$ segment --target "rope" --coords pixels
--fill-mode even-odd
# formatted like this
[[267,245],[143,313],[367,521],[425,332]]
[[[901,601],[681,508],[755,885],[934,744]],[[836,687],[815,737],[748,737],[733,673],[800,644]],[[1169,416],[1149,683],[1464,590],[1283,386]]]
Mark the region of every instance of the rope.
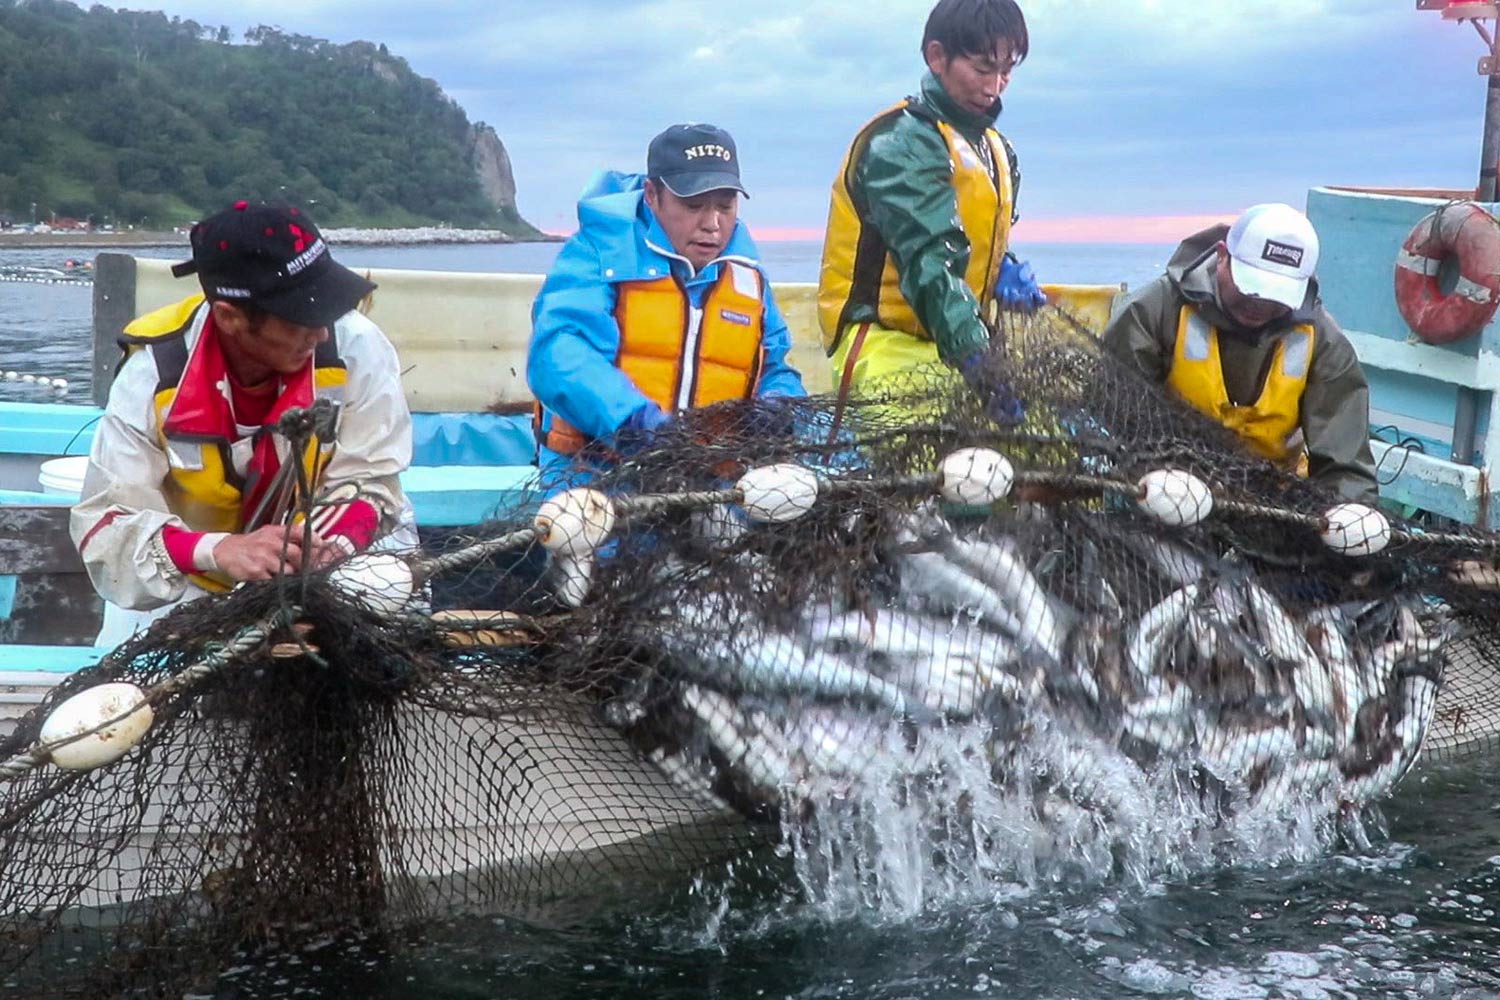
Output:
[[411,567],[415,578],[426,579],[441,573],[470,566],[507,549],[526,546],[537,540],[539,533],[535,527],[527,527],[435,557],[413,561]]
[[[499,552],[532,544],[541,536],[536,527],[527,527],[441,555],[412,562],[414,575],[425,580],[443,572],[468,567]],[[744,493],[736,488],[719,490],[658,494],[643,494],[612,498],[618,517],[647,515],[673,508],[703,509],[723,504],[743,504]],[[1025,471],[1014,474],[1015,485],[1061,487],[1094,494],[1110,493],[1132,500],[1138,498],[1140,488],[1136,481],[1080,474]],[[820,493],[827,495],[872,490],[894,493],[935,489],[940,481],[937,472],[872,479],[851,478],[824,480]],[[1323,531],[1322,517],[1269,506],[1214,496],[1214,510]],[[1393,543],[1421,542],[1467,548],[1476,552],[1500,551],[1500,536],[1482,537],[1449,533],[1414,532],[1392,527],[1389,534]]]
[[[207,656],[146,690],[145,704],[155,705],[172,696],[180,694],[205,680],[232,663],[238,658],[261,647],[279,627],[287,622],[286,611],[279,611],[245,628]],[[45,745],[39,744],[28,751],[0,762],[0,781],[15,780],[49,763],[53,749],[83,740],[121,722],[140,709],[138,705],[68,739]]]

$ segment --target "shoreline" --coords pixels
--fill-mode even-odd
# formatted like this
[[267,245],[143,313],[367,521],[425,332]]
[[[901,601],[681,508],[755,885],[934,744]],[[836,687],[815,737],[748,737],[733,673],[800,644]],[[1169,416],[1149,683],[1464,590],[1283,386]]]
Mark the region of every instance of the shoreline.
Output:
[[[409,229],[337,228],[322,229],[322,233],[332,246],[349,246],[542,243],[562,242],[566,238],[547,234],[528,239],[520,239],[498,230],[474,230],[431,227]],[[188,235],[184,232],[134,230],[108,233],[93,232],[11,233],[0,232],[0,248],[28,249],[163,246],[188,246]]]

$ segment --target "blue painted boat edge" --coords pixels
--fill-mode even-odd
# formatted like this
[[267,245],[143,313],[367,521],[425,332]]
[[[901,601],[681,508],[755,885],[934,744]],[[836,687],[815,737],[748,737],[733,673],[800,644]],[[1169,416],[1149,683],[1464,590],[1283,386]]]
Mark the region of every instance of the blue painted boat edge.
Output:
[[36,674],[50,675],[57,679],[96,664],[110,653],[111,649],[89,646],[68,646],[0,644],[0,688],[25,682],[15,675]]
[[[1380,468],[1382,498],[1489,529],[1495,526],[1496,514],[1486,480],[1499,472],[1450,461],[1452,427],[1458,388],[1463,385],[1480,391],[1476,445],[1486,451],[1492,395],[1497,383],[1493,354],[1500,339],[1500,323],[1493,322],[1475,336],[1454,344],[1437,346],[1420,343],[1401,316],[1393,291],[1397,254],[1411,227],[1448,199],[1390,192],[1322,187],[1311,189],[1307,198],[1308,215],[1318,231],[1322,249],[1318,274],[1324,303],[1341,324],[1359,356],[1369,383],[1374,437],[1390,439],[1371,443]],[[1390,447],[1388,440],[1414,440],[1425,453]],[[1378,433],[1384,424],[1393,425],[1390,433]],[[1500,205],[1490,204],[1483,207],[1494,212]]]
[[0,505],[39,505],[72,506],[77,500],[76,496],[17,490],[0,490]]
[[421,526],[456,526],[476,524],[497,518],[518,516],[527,513],[537,501],[537,468],[530,465],[504,465],[491,467],[469,466],[413,466],[401,475],[401,481]]
[[[535,462],[535,443],[528,414],[425,412],[413,414],[413,464],[432,466],[527,465]],[[104,413],[97,407],[55,403],[0,402],[0,454],[32,455],[58,457],[87,454],[92,444],[94,426]]]

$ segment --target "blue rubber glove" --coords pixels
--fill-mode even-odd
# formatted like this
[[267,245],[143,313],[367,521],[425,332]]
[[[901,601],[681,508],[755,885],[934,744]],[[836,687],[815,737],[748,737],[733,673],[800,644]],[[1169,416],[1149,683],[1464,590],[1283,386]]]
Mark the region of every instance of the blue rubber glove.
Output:
[[1009,311],[1032,312],[1046,304],[1047,300],[1033,274],[1029,263],[1021,262],[1011,253],[1006,253],[1002,260],[1000,272],[995,288],[996,297],[1001,307]]
[[616,449],[622,453],[629,454],[648,448],[659,434],[673,423],[673,418],[653,402],[647,402],[629,416],[616,433]]
[[760,397],[755,400],[746,423],[746,429],[749,433],[761,438],[787,438],[794,434],[796,422],[796,407],[786,397],[773,395]]
[[1024,404],[1015,394],[1009,385],[995,378],[993,374],[984,369],[984,351],[977,351],[960,361],[958,368],[966,384],[983,401],[986,415],[996,424],[1003,427],[1015,427],[1021,423],[1026,413]]

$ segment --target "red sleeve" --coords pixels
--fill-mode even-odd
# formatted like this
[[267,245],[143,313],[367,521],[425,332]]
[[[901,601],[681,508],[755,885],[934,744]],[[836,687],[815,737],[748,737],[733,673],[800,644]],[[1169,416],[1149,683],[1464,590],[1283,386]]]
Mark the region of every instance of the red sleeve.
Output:
[[356,499],[344,504],[326,508],[314,515],[314,527],[325,540],[335,537],[342,537],[352,544],[355,551],[363,551],[374,538],[380,523],[379,511],[371,503]]
[[193,561],[196,546],[206,533],[189,531],[172,525],[167,525],[162,528],[161,534],[164,547],[177,568],[187,574],[192,574],[200,571]]

